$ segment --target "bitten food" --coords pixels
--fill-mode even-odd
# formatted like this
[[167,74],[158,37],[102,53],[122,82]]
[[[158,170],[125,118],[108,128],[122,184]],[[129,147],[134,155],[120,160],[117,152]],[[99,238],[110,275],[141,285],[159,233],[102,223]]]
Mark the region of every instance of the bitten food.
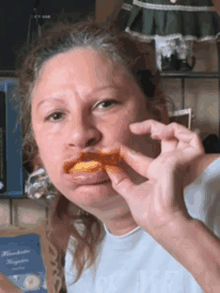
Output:
[[104,166],[107,165],[112,166],[116,166],[121,162],[123,158],[120,155],[119,151],[115,151],[108,154],[100,152],[99,150],[99,153],[81,153],[79,157],[76,161],[68,162],[64,164],[63,169],[64,173],[71,174],[75,172],[81,171],[88,172],[93,172],[104,171]]
[[89,162],[80,162],[76,164],[69,170],[69,173],[72,174],[75,172],[79,171],[92,172],[96,172],[101,171],[103,170],[103,166],[102,163],[101,163],[93,160]]

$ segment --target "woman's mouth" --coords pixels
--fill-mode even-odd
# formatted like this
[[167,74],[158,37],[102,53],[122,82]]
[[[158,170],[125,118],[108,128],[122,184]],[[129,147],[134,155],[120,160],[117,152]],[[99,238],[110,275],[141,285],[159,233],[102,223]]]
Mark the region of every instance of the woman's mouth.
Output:
[[63,177],[67,182],[71,183],[75,183],[78,185],[98,185],[103,184],[110,180],[110,179],[105,169],[105,165],[116,166],[122,163],[122,158],[119,153],[119,151],[111,152],[107,154],[103,154],[99,150],[99,153],[81,153],[78,159],[74,161],[66,162],[63,166]]
[[111,152],[107,154],[103,154],[100,150],[98,153],[81,153],[76,160],[72,161],[65,162],[63,166],[63,173],[67,174],[74,173],[75,173],[82,170],[87,173],[102,171],[104,171],[104,166],[107,165],[116,166],[122,162],[123,158],[120,154],[118,150],[117,151]]
[[100,182],[92,184],[84,184],[88,186],[91,185],[100,185],[111,182],[111,180],[110,179]]
[[75,183],[78,185],[88,185],[101,184],[110,179],[107,173],[103,171],[101,171],[93,173],[86,173],[82,171],[78,171],[77,174],[63,174],[64,178],[70,183]]

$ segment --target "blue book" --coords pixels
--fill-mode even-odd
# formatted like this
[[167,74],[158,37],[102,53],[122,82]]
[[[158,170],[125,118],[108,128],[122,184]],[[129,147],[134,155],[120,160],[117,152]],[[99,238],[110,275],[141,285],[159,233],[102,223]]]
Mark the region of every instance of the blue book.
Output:
[[6,188],[6,109],[5,92],[1,90],[0,91],[0,195],[3,194],[5,194],[7,189]]
[[22,124],[19,117],[19,110],[21,106],[21,98],[17,90],[19,81],[16,79],[0,79],[0,199],[15,198],[22,198],[27,196],[24,194],[23,183],[23,173],[22,166],[23,168],[22,147]]
[[47,293],[46,278],[45,269],[41,253],[40,237],[35,234],[29,234],[24,236],[12,237],[0,237],[0,271],[13,283],[25,293]]

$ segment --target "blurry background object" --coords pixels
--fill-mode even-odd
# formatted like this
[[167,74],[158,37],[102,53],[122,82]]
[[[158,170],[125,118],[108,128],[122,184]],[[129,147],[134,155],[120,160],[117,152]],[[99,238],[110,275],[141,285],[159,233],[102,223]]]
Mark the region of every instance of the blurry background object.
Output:
[[0,80],[0,118],[0,185],[0,199],[13,198],[23,198],[23,188],[24,186],[22,170],[22,152],[21,148],[22,144],[22,127],[18,120],[18,116],[20,107],[20,97],[17,91],[18,83],[17,79],[10,79]]
[[216,153],[220,153],[220,141],[219,137],[215,134],[211,134],[203,140],[203,145],[205,149],[205,153],[209,153],[212,154]]
[[30,31],[34,32],[34,26],[33,22],[37,20],[40,24],[40,26],[46,24],[53,19],[56,20],[57,17],[63,10],[65,14],[64,18],[79,19],[83,18],[88,15],[95,16],[96,0],[71,1],[67,0],[42,0],[38,1],[34,0],[22,0],[20,1],[15,0],[5,1],[0,10],[0,33],[1,37],[0,58],[0,71],[12,71],[20,67],[17,58],[20,52],[21,48],[27,44],[27,37],[30,24],[30,16],[34,14],[33,8],[37,7],[39,14],[43,18],[31,19],[33,25]]
[[40,7],[40,0],[36,0],[33,6],[31,15],[29,17],[28,33],[27,40],[27,45],[29,45],[32,41],[34,39],[40,34],[42,33],[42,28],[46,20],[51,18],[51,16],[49,15],[45,15],[44,12],[44,8],[42,7]]
[[220,1],[218,0],[213,0],[214,6],[217,12],[220,13]]
[[192,121],[193,119],[191,118],[195,118],[195,115],[192,115],[192,109],[190,108],[188,109],[178,110],[173,112],[169,112],[169,121],[170,123],[175,122],[180,124],[186,127],[191,130]]
[[193,45],[194,41],[199,42],[212,42],[217,40],[220,34],[220,18],[216,11],[219,7],[218,0],[215,1],[215,7],[212,0],[164,0],[125,0],[121,10],[118,15],[117,20],[117,26],[122,29],[139,38],[144,42],[148,42],[155,41],[156,55],[156,61],[158,69],[162,71],[192,71],[196,61],[193,55]]

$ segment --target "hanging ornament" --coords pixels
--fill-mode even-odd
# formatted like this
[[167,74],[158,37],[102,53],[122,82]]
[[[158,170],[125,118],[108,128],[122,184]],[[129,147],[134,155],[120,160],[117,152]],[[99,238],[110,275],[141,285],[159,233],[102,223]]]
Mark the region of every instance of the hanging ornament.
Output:
[[214,5],[211,0],[195,1],[191,0],[187,1],[181,0],[147,0],[143,1],[135,0],[124,0],[121,10],[118,15],[117,25],[120,29],[125,31],[145,43],[149,43],[153,40],[155,41],[156,61],[158,69],[162,71],[192,71],[195,65],[195,58],[192,52],[193,42],[216,42],[220,36],[220,18],[216,11],[220,11],[220,0],[215,0]]

